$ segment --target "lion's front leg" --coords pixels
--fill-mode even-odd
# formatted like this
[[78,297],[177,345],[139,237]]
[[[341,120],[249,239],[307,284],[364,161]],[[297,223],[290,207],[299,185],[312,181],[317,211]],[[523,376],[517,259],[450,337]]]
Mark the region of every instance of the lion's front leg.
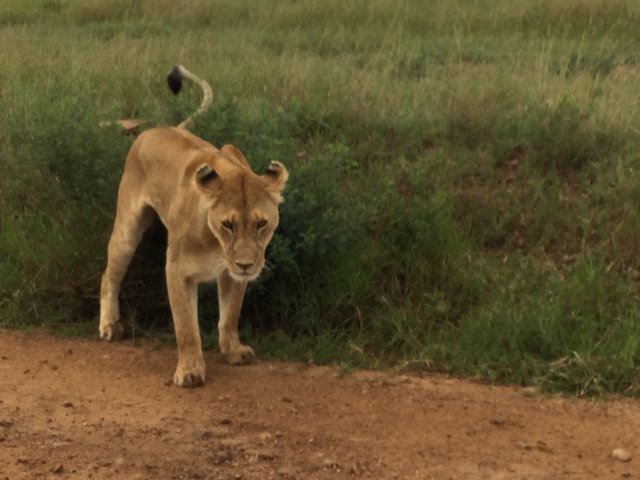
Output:
[[178,364],[174,376],[174,383],[181,387],[195,387],[203,384],[205,379],[205,366],[197,317],[197,284],[183,277],[173,269],[171,263],[168,262],[166,272],[169,299],[173,318],[178,352]]
[[218,290],[219,316],[219,345],[224,358],[226,362],[232,365],[238,365],[250,363],[255,359],[255,353],[251,347],[241,344],[239,340],[238,329],[238,323],[247,283],[233,280],[226,270],[217,279]]

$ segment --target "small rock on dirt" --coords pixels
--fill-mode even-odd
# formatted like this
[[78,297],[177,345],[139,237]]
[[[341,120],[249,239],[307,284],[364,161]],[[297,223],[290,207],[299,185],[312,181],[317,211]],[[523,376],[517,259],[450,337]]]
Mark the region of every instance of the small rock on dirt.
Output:
[[7,428],[11,427],[13,425],[13,421],[4,419],[2,420],[0,420],[0,427]]
[[281,478],[285,480],[292,480],[296,478],[297,472],[295,468],[291,467],[282,467],[277,470],[277,474],[279,478]]
[[60,474],[64,472],[64,468],[63,464],[58,464],[52,469],[52,473],[56,474]]
[[498,427],[502,427],[506,425],[506,419],[497,417],[490,420],[491,424]]
[[266,450],[261,450],[256,452],[255,451],[256,459],[259,461],[270,461],[274,460],[277,456],[274,452]]
[[631,453],[627,450],[623,448],[617,448],[612,451],[611,456],[611,457],[615,459],[623,462],[627,462],[631,460],[633,458],[632,457]]
[[322,466],[326,468],[331,468],[335,469],[340,467],[338,463],[335,459],[331,458],[325,458],[322,462]]
[[216,452],[212,455],[211,460],[214,464],[219,465],[223,464],[232,460],[233,459],[233,455],[231,451],[227,450],[221,450],[217,452]]
[[522,442],[523,441],[516,442],[516,446],[521,449],[527,451],[534,450],[538,450],[542,452],[548,453],[552,453],[553,449],[542,440],[538,440],[536,443]]

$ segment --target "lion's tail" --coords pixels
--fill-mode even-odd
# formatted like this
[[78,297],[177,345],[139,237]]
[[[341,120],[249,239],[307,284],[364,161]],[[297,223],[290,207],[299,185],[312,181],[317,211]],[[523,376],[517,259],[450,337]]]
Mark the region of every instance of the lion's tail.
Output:
[[188,128],[193,125],[194,118],[205,113],[209,108],[212,102],[213,95],[211,87],[208,82],[202,79],[189,71],[181,65],[175,65],[168,75],[167,80],[169,87],[173,93],[177,95],[180,91],[182,87],[182,80],[188,80],[198,85],[202,89],[203,95],[202,101],[198,109],[177,126],[179,128]]

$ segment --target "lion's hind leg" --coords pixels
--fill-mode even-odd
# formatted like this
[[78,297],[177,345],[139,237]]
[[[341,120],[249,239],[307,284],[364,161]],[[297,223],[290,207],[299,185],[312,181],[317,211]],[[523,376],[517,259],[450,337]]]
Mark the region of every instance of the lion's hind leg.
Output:
[[111,341],[121,339],[125,330],[120,320],[119,303],[118,299],[121,283],[135,251],[145,231],[154,220],[155,214],[151,208],[145,205],[132,209],[126,209],[119,205],[112,234],[109,242],[107,266],[102,278],[100,297],[100,318],[99,329],[101,338]]

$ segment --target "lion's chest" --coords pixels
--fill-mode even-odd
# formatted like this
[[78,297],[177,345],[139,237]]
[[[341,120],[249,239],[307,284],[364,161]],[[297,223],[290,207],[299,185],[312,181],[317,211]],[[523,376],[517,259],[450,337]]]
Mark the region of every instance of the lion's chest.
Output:
[[193,258],[187,263],[188,271],[187,276],[191,278],[198,283],[210,282],[215,280],[226,268],[226,264],[218,258],[211,258],[201,259]]
[[183,278],[187,278],[197,283],[209,282],[215,280],[227,267],[223,254],[216,249],[211,250],[203,249],[173,249],[169,247],[169,259],[174,266],[180,273]]

